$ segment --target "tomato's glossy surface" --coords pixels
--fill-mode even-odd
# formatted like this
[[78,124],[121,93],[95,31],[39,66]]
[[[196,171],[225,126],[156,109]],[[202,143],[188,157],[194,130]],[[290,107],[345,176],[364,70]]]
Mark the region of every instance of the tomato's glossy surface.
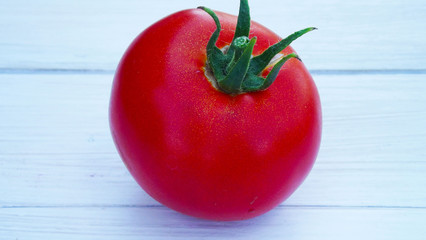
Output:
[[[317,89],[309,73],[300,61],[292,58],[283,66],[276,80],[267,90],[233,96],[220,92],[213,87],[204,74],[206,62],[206,45],[216,25],[208,14],[198,8],[179,12],[160,20],[139,35],[126,52],[117,70],[113,85],[110,109],[110,118],[112,134],[120,155],[133,176],[146,192],[161,203],[180,212],[201,218],[219,220],[240,220],[257,216],[275,207],[292,194],[305,178],[312,167],[319,148],[321,132],[321,109]],[[258,54],[281,38],[258,23],[252,23],[250,35],[258,38],[253,54]],[[237,17],[217,12],[222,28],[217,47],[224,47],[232,41]],[[284,50],[285,55],[294,50],[289,47]]]

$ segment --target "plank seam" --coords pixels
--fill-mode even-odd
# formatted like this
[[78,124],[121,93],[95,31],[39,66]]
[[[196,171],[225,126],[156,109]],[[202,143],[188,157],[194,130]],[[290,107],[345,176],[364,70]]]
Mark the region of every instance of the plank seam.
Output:
[[[115,73],[115,70],[107,69],[79,69],[45,68],[0,68],[0,74],[60,74],[64,74],[101,75],[110,75]],[[426,74],[426,69],[313,69],[310,70],[311,74],[318,75],[384,75],[407,74]]]
[[[138,205],[136,204],[115,204],[113,205],[32,205],[34,206],[28,205],[5,205],[0,207],[0,209],[45,209],[74,208],[120,208],[166,208],[165,206],[157,204]],[[282,204],[276,207],[279,208],[312,208],[323,209],[327,208],[332,209],[394,209],[392,210],[399,209],[407,209],[426,210],[426,206],[405,206],[391,205],[387,206],[371,205],[364,205],[366,206],[358,205],[290,205]]]

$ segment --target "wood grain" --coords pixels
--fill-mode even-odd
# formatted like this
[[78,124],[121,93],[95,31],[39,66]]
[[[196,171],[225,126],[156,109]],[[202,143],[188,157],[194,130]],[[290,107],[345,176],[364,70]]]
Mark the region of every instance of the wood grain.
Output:
[[[14,0],[0,2],[0,11],[0,68],[4,71],[28,69],[53,69],[114,70],[125,49],[138,34],[154,22],[174,12],[203,5],[215,9],[234,14],[238,13],[238,1],[198,0],[175,1],[171,0],[144,1],[130,0],[124,3],[120,1],[83,0],[67,1],[42,0],[36,1]],[[309,68],[316,70],[347,70],[369,70],[373,69],[388,70],[398,69],[407,70],[425,70],[426,62],[426,35],[422,29],[426,28],[425,12],[426,4],[424,0],[395,0],[391,1],[377,0],[340,1],[334,0],[303,0],[287,3],[274,0],[250,1],[252,19],[268,27],[283,37],[297,30],[311,26],[319,27],[318,31],[312,32],[292,44]]]
[[[108,99],[113,75],[78,74],[1,74],[0,81],[4,87],[0,89],[0,113],[2,117],[0,141],[0,207],[19,207],[134,206],[160,205],[141,190],[128,173],[117,154],[110,135],[108,123]],[[284,205],[304,206],[353,207],[426,208],[426,151],[424,147],[426,140],[426,129],[424,122],[426,111],[425,100],[426,83],[424,74],[398,75],[314,75],[322,99],[324,120],[322,145],[315,167],[303,185]]]
[[123,208],[60,208],[51,208],[1,209],[0,220],[0,232],[3,239],[62,239],[89,240],[144,239],[230,239],[253,240],[261,239],[276,240],[282,239],[297,240],[303,239],[307,240],[326,239],[335,240],[346,239],[350,240],[367,239],[383,240],[388,239],[400,239],[423,240],[426,233],[424,224],[426,209],[418,209],[332,208],[308,207],[279,207],[264,215],[254,219],[237,222],[220,222],[206,221],[185,216],[163,207],[139,208],[135,207]]
[[229,13],[238,13],[238,1],[206,0],[110,1],[92,0],[58,1],[50,0],[30,1],[0,1],[0,240],[25,239],[100,239],[104,240],[151,239],[295,239],[300,240],[315,239],[396,239],[422,240],[426,234],[426,103],[426,33],[426,2],[422,0],[361,0],[352,2],[332,0],[317,1],[307,0],[288,2],[274,0],[250,1],[252,18],[283,36],[307,26],[316,26],[320,30],[310,33],[292,44],[313,74],[321,96],[323,111],[323,138],[317,161],[311,173],[299,189],[286,201],[272,211],[257,218],[239,222],[213,222],[188,217],[166,208],[147,195],[134,181],[119,158],[111,138],[108,123],[108,103],[113,74],[117,64],[128,45],[146,27],[170,13],[202,5]]

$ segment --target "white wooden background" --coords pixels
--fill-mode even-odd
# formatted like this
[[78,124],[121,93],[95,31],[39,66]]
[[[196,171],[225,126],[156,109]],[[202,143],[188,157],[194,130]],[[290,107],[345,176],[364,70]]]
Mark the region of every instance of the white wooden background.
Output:
[[0,5],[0,240],[45,239],[100,239],[104,240],[151,239],[330,239],[426,239],[426,2],[422,0],[366,0],[350,1],[328,0],[316,1],[250,0],[253,19],[269,27],[282,36],[308,26],[317,26],[319,30],[308,34],[293,44],[314,77],[321,96],[324,120],[322,145],[316,164],[308,178],[292,197],[271,212],[251,220],[236,222],[214,222],[187,217],[162,206],[143,192],[126,170],[117,153],[110,135],[107,114],[110,89],[115,68],[124,51],[135,36],[152,23],[173,12],[201,5],[231,13],[238,13],[239,0],[130,0],[126,1],[98,0],[1,0]]

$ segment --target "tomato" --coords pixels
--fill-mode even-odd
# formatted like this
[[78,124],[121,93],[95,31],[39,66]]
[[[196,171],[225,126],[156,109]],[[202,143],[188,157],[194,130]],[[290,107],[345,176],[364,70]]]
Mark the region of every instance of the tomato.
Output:
[[[157,22],[142,32],[133,42],[125,53],[117,69],[113,84],[110,105],[110,125],[114,141],[121,157],[132,175],[143,189],[157,201],[179,212],[200,218],[225,221],[248,219],[269,211],[290,196],[303,181],[312,167],[319,149],[321,134],[321,109],[319,96],[312,78],[302,62],[295,58],[290,58],[277,73],[275,81],[269,88],[258,91],[232,93],[221,91],[213,82],[207,61],[207,45],[217,27],[210,13],[202,9],[191,9],[175,13]],[[248,39],[258,38],[250,55],[257,56],[282,38],[256,22],[251,22]],[[236,16],[215,11],[222,28],[215,45],[223,51],[232,43],[237,21]],[[295,51],[288,45],[278,56],[291,54]],[[258,75],[266,77],[272,66],[268,66]]]

